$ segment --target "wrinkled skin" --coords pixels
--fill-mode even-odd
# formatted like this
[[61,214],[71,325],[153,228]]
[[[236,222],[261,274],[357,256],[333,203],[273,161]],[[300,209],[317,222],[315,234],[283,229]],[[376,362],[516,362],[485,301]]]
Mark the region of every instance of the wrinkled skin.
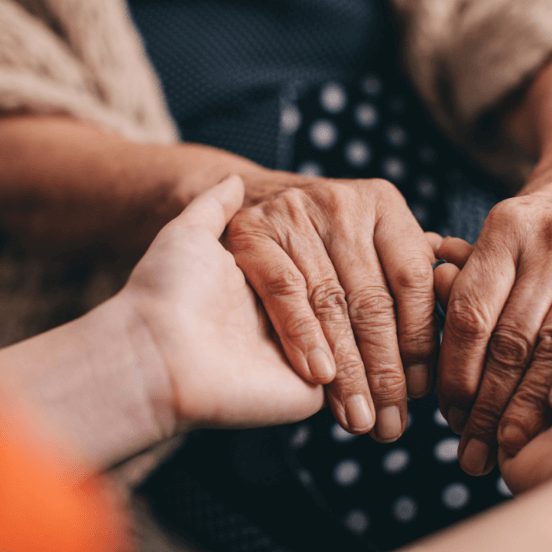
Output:
[[[473,248],[460,240],[446,239],[436,253],[462,267],[449,293],[446,323],[439,364],[439,391],[442,410],[454,430],[462,435],[459,451],[461,465],[470,474],[481,475],[489,472],[495,464],[499,450],[501,458],[512,458],[536,436],[549,427],[551,419],[548,397],[552,383],[552,316],[549,312],[552,302],[552,197],[549,193],[536,192],[502,201],[491,211],[479,239]],[[436,275],[437,288],[445,288],[439,268]],[[450,266],[444,280],[452,278]]]
[[225,242],[263,303],[287,356],[294,368],[306,381],[325,384],[327,400],[341,426],[354,433],[372,432],[379,441],[393,441],[403,433],[407,418],[407,379],[411,396],[421,396],[429,390],[431,383],[430,372],[435,353],[434,299],[432,270],[433,252],[400,193],[390,184],[382,180],[340,181],[293,176],[293,185],[239,212],[229,225]]

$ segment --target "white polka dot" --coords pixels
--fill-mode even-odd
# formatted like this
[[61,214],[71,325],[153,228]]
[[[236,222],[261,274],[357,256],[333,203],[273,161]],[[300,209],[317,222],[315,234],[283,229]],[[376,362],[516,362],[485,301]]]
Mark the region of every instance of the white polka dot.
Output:
[[310,436],[310,428],[305,425],[301,425],[295,429],[290,439],[290,446],[293,448],[300,448],[304,446],[307,442]]
[[344,429],[338,424],[334,424],[331,429],[331,433],[334,440],[340,442],[346,442],[356,438],[356,436],[350,433]]
[[286,134],[290,135],[295,133],[298,129],[301,123],[301,115],[298,109],[294,106],[289,105],[284,107],[281,114],[281,130]]
[[407,140],[407,135],[404,129],[397,125],[395,125],[388,128],[386,133],[387,139],[391,145],[398,147],[404,146]]
[[497,489],[500,494],[506,497],[510,497],[512,496],[512,492],[511,491],[506,484],[503,478],[501,477],[500,477],[497,482]]
[[378,113],[376,109],[372,104],[362,103],[357,106],[355,110],[355,118],[359,126],[366,129],[372,128],[377,125],[379,118]]
[[332,147],[337,140],[337,131],[335,126],[331,122],[324,120],[320,120],[313,124],[310,131],[310,137],[313,144],[320,149],[328,149]]
[[345,517],[343,521],[345,526],[351,531],[356,534],[360,534],[365,533],[369,526],[370,522],[368,517],[366,513],[360,510],[351,510]]
[[345,107],[347,103],[347,96],[345,90],[340,84],[334,83],[330,83],[323,87],[321,92],[320,101],[323,108],[328,112],[334,114],[341,112]]
[[412,425],[414,421],[414,419],[411,413],[408,413],[407,418],[406,430],[407,429],[409,429]]
[[404,522],[408,522],[413,520],[416,516],[418,508],[416,502],[412,498],[408,497],[399,497],[393,505],[393,514],[395,518],[399,521]]
[[358,479],[360,477],[361,471],[360,465],[356,461],[352,460],[342,460],[335,468],[334,473],[334,477],[337,483],[343,486],[348,486],[354,484]]
[[347,160],[352,166],[357,167],[361,167],[366,165],[369,161],[371,157],[371,153],[369,147],[364,141],[360,140],[355,140],[348,143],[345,150],[345,155]]
[[306,161],[301,164],[297,169],[299,173],[308,176],[323,176],[323,169],[318,163],[311,161]]
[[459,439],[455,437],[450,437],[439,442],[434,448],[434,455],[440,462],[447,463],[451,462],[456,461],[459,441]]
[[459,483],[455,483],[447,486],[442,493],[442,500],[445,506],[454,510],[463,508],[468,503],[470,495],[468,488],[463,484]]
[[419,155],[421,160],[426,163],[431,163],[435,160],[436,156],[436,152],[435,151],[431,146],[425,145],[419,149]]
[[437,408],[434,413],[434,414],[433,418],[435,423],[439,426],[444,427],[448,427],[448,423],[438,408]]
[[312,484],[313,480],[311,473],[308,470],[302,469],[297,472],[297,475],[300,481],[303,485],[308,486]]
[[436,194],[437,189],[434,181],[429,178],[424,178],[419,179],[417,183],[417,190],[419,195],[425,199],[429,199],[433,198]]
[[366,94],[373,95],[377,95],[381,93],[382,89],[382,84],[379,78],[372,76],[367,76],[362,82],[362,89]]
[[383,461],[383,468],[387,473],[396,474],[401,472],[405,470],[409,463],[410,459],[410,455],[406,450],[402,449],[398,449],[389,452],[384,456]]
[[384,161],[383,166],[383,170],[387,178],[394,180],[403,178],[405,174],[405,170],[404,163],[400,159],[396,158],[389,158]]

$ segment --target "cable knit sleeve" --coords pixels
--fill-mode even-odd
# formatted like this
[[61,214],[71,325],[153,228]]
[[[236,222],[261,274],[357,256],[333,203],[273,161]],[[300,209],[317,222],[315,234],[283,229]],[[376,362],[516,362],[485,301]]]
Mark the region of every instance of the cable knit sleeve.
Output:
[[526,83],[552,55],[552,4],[547,0],[392,0],[401,20],[404,39],[404,55],[411,77],[437,119],[454,138],[469,148],[493,171],[512,180],[519,180],[526,175],[531,162],[505,140],[491,124],[481,124],[492,121],[492,111]]
[[123,0],[0,0],[0,113],[24,112],[47,114],[60,113],[69,115],[120,133],[133,140],[165,143],[176,140],[176,131],[167,111],[158,81],[145,56],[141,42],[131,23]]

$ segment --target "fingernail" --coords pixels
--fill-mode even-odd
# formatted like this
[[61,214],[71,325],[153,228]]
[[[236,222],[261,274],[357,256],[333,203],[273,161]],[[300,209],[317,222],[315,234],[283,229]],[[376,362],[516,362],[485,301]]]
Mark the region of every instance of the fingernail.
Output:
[[389,406],[378,411],[377,416],[377,434],[378,438],[384,441],[393,441],[399,438],[402,432],[402,424],[399,407],[395,406]]
[[487,464],[489,453],[489,448],[487,444],[477,439],[471,438],[465,448],[461,458],[461,463],[464,470],[471,475],[480,475],[484,473]]
[[514,424],[509,424],[500,430],[499,435],[499,446],[511,457],[515,456],[527,443],[529,440],[523,429]]
[[328,355],[321,349],[315,349],[309,353],[307,360],[310,372],[315,379],[325,383],[329,383],[335,375],[335,369]]
[[467,419],[467,414],[462,410],[456,407],[451,407],[448,412],[447,419],[450,427],[453,432],[459,435],[461,434],[465,426]]
[[355,431],[367,431],[371,430],[374,422],[374,419],[366,398],[362,395],[355,395],[346,400],[345,408],[348,425],[350,430]]
[[423,396],[427,392],[429,384],[429,371],[427,366],[423,364],[415,364],[407,367],[406,372],[407,387],[409,396],[415,398]]

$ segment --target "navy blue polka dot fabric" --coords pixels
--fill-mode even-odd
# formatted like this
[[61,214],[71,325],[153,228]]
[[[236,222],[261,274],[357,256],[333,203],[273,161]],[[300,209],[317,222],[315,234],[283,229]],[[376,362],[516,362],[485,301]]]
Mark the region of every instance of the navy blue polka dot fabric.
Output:
[[[242,2],[227,0],[131,0],[132,13],[146,41],[147,49],[160,75],[173,114],[185,139],[224,148],[269,166],[311,174],[348,178],[386,178],[398,185],[422,227],[475,240],[487,211],[498,198],[489,188],[492,183],[433,127],[429,116],[398,72],[389,39],[391,27],[386,17],[386,2],[375,0],[247,0]],[[462,474],[456,459],[457,440],[439,414],[434,396],[410,403],[411,423],[404,437],[394,445],[379,445],[367,437],[352,437],[336,426],[328,411],[292,428],[282,428],[283,447],[297,480],[312,499],[312,510],[322,508],[340,531],[344,529],[364,549],[370,542],[385,550],[400,546],[505,500],[509,494],[497,472],[476,480]],[[220,525],[220,511],[205,501],[191,502],[183,508],[181,519],[201,519],[213,534],[214,550],[272,550],[248,545],[246,536],[238,546],[239,531],[225,547],[215,529]]]
[[[409,402],[409,426],[404,436],[394,445],[380,445],[367,436],[357,437],[347,433],[325,412],[298,426],[287,437],[295,458],[298,478],[334,514],[336,521],[367,543],[374,543],[382,550],[393,549],[502,502],[510,495],[498,472],[476,479],[462,473],[457,461],[458,437],[451,432],[438,410],[436,396]],[[407,85],[400,77],[387,72],[372,72],[353,82],[328,82],[298,95],[283,107],[281,129],[294,143],[292,161],[293,168],[303,174],[363,179],[377,177],[392,181],[401,190],[423,229],[443,231],[452,216],[446,200],[465,184],[465,192],[469,193],[468,182],[488,183],[488,178],[472,165],[429,123],[427,114]]]

